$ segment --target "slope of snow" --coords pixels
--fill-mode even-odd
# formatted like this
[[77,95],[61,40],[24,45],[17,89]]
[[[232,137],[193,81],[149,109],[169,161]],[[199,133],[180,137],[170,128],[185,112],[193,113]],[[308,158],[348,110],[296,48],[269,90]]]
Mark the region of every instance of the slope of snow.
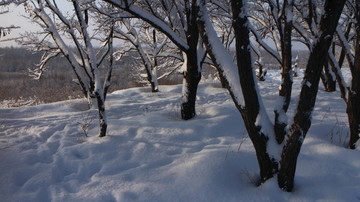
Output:
[[[313,124],[306,138],[299,158],[295,181],[295,189],[293,193],[287,193],[278,189],[275,178],[259,187],[254,186],[258,173],[258,168],[253,147],[247,135],[241,119],[226,90],[219,88],[220,84],[207,82],[200,85],[198,94],[197,109],[198,116],[193,120],[185,121],[180,120],[180,109],[181,85],[173,86],[160,86],[161,93],[151,93],[149,88],[136,88],[118,91],[109,95],[107,102],[109,133],[105,138],[97,137],[97,128],[96,111],[86,110],[86,100],[75,100],[35,106],[6,109],[0,109],[0,201],[235,201],[360,201],[360,151],[344,149],[344,144],[348,137],[347,119],[344,102],[340,99],[339,92],[333,93],[324,92],[321,86],[313,118]],[[278,71],[269,71],[267,80],[258,84],[269,114],[272,113],[277,97],[277,90],[280,77]],[[297,100],[301,76],[294,79],[294,94],[290,111],[292,111]],[[85,128],[89,137],[85,136],[81,126]]]

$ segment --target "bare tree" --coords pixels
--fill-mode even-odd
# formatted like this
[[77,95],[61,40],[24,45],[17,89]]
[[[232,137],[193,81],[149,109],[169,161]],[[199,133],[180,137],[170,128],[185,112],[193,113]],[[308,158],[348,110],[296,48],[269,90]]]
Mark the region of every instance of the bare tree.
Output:
[[[317,9],[323,7],[324,1],[322,0],[313,1],[303,0],[294,0],[294,6],[295,18],[293,22],[294,30],[297,30],[294,34],[294,40],[302,43],[307,46],[311,51],[312,47],[312,42],[316,37],[322,13],[321,14],[322,9]],[[323,67],[323,71],[320,77],[324,85],[325,91],[330,92],[336,91],[336,77],[334,72],[332,67],[331,69],[332,63],[329,59],[329,55],[325,62]],[[336,54],[333,51],[332,54]]]
[[[345,1],[327,0],[324,5],[324,11],[321,16],[316,40],[312,44],[312,48],[304,76],[300,97],[294,117],[293,122],[285,136],[285,140],[283,145],[277,145],[275,140],[277,135],[273,125],[267,115],[257,88],[254,76],[251,59],[250,32],[249,21],[247,11],[248,7],[246,1],[231,0],[231,4],[233,17],[233,25],[236,42],[237,65],[228,61],[229,57],[217,36],[217,35],[208,16],[206,6],[206,1],[202,0],[199,9],[199,21],[198,23],[202,38],[212,59],[219,71],[228,82],[228,90],[237,108],[242,116],[250,138],[255,148],[260,170],[260,183],[264,182],[276,174],[278,175],[278,183],[280,188],[286,191],[292,191],[294,184],[294,178],[296,167],[297,158],[307,132],[311,125],[311,116],[315,103],[321,71],[337,25],[338,20],[342,11]],[[275,148],[282,149],[281,155],[279,158]],[[235,69],[239,76],[234,78]]]
[[135,0],[122,0],[118,1],[114,0],[103,0],[126,12],[132,16],[143,20],[167,36],[183,53],[184,62],[183,67],[183,73],[184,77],[183,82],[183,91],[181,109],[181,115],[182,119],[187,120],[192,118],[196,115],[195,104],[198,84],[201,78],[201,65],[205,57],[205,52],[202,45],[201,40],[199,40],[198,27],[196,26],[197,14],[197,0],[184,0],[180,1],[176,0],[163,1]]
[[[35,73],[38,78],[40,78],[46,67],[47,62],[58,55],[63,55],[70,63],[76,76],[78,82],[81,87],[84,94],[89,100],[90,105],[96,106],[98,110],[100,126],[99,136],[102,137],[106,135],[107,127],[107,122],[105,108],[105,101],[108,88],[109,88],[112,68],[112,55],[110,58],[110,66],[104,81],[101,81],[99,68],[101,64],[105,59],[109,53],[112,54],[112,24],[104,25],[102,29],[108,29],[104,48],[98,55],[93,45],[94,38],[90,36],[89,19],[89,14],[90,4],[82,1],[73,0],[69,3],[72,5],[73,13],[68,15],[61,11],[55,1],[46,0],[36,1],[27,1],[25,5],[33,20],[44,30],[40,33],[28,34],[18,42],[28,45],[32,45],[34,50],[44,52],[37,70]],[[70,44],[76,45],[74,49]],[[70,39],[70,43],[65,41]]]
[[[350,134],[350,138],[348,148],[355,149],[358,144],[360,125],[359,105],[360,101],[359,94],[359,60],[360,56],[359,43],[360,33],[359,29],[360,17],[359,11],[360,9],[359,2],[354,0],[347,0],[341,20],[336,30],[337,39],[334,44],[335,45],[340,47],[340,54],[338,58],[336,58],[334,48],[328,52],[330,64],[335,74],[340,89],[341,95],[347,106],[346,111],[348,115]],[[349,66],[352,78],[350,85],[346,83],[342,75],[341,71],[345,58]]]
[[[279,88],[279,97],[278,101],[279,103],[274,110],[275,118],[275,128],[277,136],[277,140],[280,144],[284,139],[286,131],[287,121],[286,113],[288,109],[291,100],[292,84],[292,42],[293,0],[275,1],[274,0],[260,1],[254,0],[249,3],[250,5],[249,16],[254,25],[249,27],[251,30],[260,46],[277,60],[281,67],[281,73],[282,81]],[[275,45],[275,50],[269,46],[262,40],[265,38],[270,38]]]
[[[123,19],[119,18],[122,19],[118,21],[119,26],[115,30],[114,37],[123,40],[126,47],[125,49],[121,50],[122,54],[125,54],[126,52],[131,53],[135,51],[139,56],[141,63],[144,67],[146,73],[146,77],[148,82],[151,86],[152,92],[159,92],[158,83],[158,79],[164,78],[164,77],[172,72],[177,69],[181,65],[173,65],[171,61],[176,60],[181,63],[182,58],[178,50],[173,48],[170,40],[164,35],[160,32],[157,32],[156,29],[152,28],[143,21],[136,19],[129,19],[127,18]],[[166,72],[158,78],[158,71],[160,68]]]

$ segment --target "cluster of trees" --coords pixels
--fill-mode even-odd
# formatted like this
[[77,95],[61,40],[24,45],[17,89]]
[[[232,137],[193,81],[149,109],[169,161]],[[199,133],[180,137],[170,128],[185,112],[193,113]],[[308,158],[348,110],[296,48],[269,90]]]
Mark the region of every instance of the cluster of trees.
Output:
[[[355,148],[359,138],[360,120],[360,2],[356,0],[267,0],[263,1],[253,0],[105,0],[92,1],[71,0],[72,9],[64,12],[54,0],[29,0],[24,3],[30,17],[44,29],[36,34],[27,33],[20,43],[33,46],[34,50],[44,52],[38,70],[38,76],[41,76],[47,62],[60,54],[66,57],[71,65],[85,96],[99,110],[100,136],[105,136],[107,126],[105,106],[106,93],[110,83],[114,56],[121,56],[132,50],[138,51],[153,91],[158,91],[157,83],[157,67],[161,65],[173,69],[179,68],[176,64],[182,63],[183,85],[181,116],[185,121],[196,116],[195,103],[198,84],[201,78],[203,64],[211,64],[217,69],[221,82],[228,90],[244,122],[255,149],[260,171],[260,184],[277,175],[279,187],[286,191],[292,191],[297,160],[302,144],[311,125],[311,117],[314,107],[320,80],[324,83],[328,91],[333,91],[337,81],[347,108],[351,135],[349,148]],[[274,122],[266,112],[255,81],[253,55],[261,56],[258,46],[270,54],[278,63],[281,68],[282,83],[279,89],[279,97],[277,106],[274,110]],[[309,58],[306,66],[299,100],[293,118],[287,117],[287,112],[292,94],[292,47],[294,42],[304,44],[309,50]],[[351,85],[346,84],[340,70],[346,59],[352,74]],[[116,39],[123,40],[125,45],[122,50],[114,50],[112,42]],[[99,65],[106,61],[108,69],[106,76],[100,76]],[[96,40],[103,43],[102,49],[96,52],[93,45]],[[235,49],[235,56],[230,54],[231,48]],[[275,46],[269,46],[267,41],[271,41]],[[274,151],[281,151],[280,155]],[[75,46],[75,50],[70,47]]]

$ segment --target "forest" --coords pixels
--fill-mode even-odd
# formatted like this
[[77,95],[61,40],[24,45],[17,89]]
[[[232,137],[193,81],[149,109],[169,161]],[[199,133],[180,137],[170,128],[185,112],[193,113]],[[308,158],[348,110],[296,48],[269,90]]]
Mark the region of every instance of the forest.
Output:
[[[342,148],[341,152],[353,152],[346,161],[348,172],[358,169],[360,165],[352,157],[358,154],[360,134],[360,2],[353,0],[269,0],[265,1],[249,0],[186,0],[182,1],[164,0],[155,1],[141,0],[72,0],[65,3],[54,0],[2,0],[0,6],[15,5],[22,6],[28,18],[39,27],[41,31],[27,31],[15,39],[22,48],[1,48],[1,79],[3,138],[4,148],[19,149],[31,153],[22,136],[13,132],[19,126],[24,132],[29,130],[29,140],[36,141],[36,131],[40,131],[41,141],[35,144],[36,158],[23,157],[37,168],[39,163],[62,168],[52,170],[49,186],[61,181],[63,186],[57,187],[61,193],[85,193],[83,189],[74,189],[73,179],[84,186],[97,187],[80,181],[102,174],[107,175],[106,168],[113,175],[122,178],[128,170],[123,168],[116,169],[104,165],[114,161],[111,151],[105,150],[107,155],[101,162],[87,168],[85,174],[80,174],[81,163],[72,168],[65,164],[67,155],[73,156],[68,161],[76,161],[77,157],[92,165],[102,156],[79,152],[85,148],[94,152],[101,147],[92,145],[106,142],[113,138],[126,139],[123,146],[133,152],[127,153],[122,149],[123,160],[133,176],[138,170],[155,172],[167,167],[179,178],[183,170],[189,167],[180,163],[187,155],[196,167],[197,158],[201,163],[214,152],[210,148],[224,152],[224,146],[238,134],[243,134],[243,139],[238,148],[238,154],[244,141],[253,157],[246,156],[243,163],[256,162],[252,167],[256,174],[245,174],[254,187],[276,187],[284,192],[297,193],[296,173],[301,172],[302,178],[306,176],[304,164],[298,172],[298,162],[305,155],[311,155],[302,148],[314,149],[307,142],[327,142],[325,146],[317,147],[318,157],[331,146],[331,153]],[[145,201],[139,190],[135,192],[124,191],[124,195],[108,195],[110,201]],[[166,192],[144,189],[153,201],[169,199],[176,196],[181,200],[181,192]],[[28,175],[19,178],[15,173],[14,186],[23,187],[45,189],[37,186],[31,180],[42,180]],[[64,199],[52,189],[38,190],[34,199]],[[63,153],[67,147],[65,134],[68,138],[79,134],[83,134],[80,145],[71,142],[70,154]],[[186,184],[168,176],[166,171],[157,176],[165,181],[158,188],[167,185],[167,180],[174,181],[176,189]],[[159,152],[159,159],[154,162],[135,157],[145,152],[153,160]],[[0,27],[3,37],[17,27]],[[143,185],[137,176],[130,179],[132,186]],[[240,165],[230,164],[230,168],[221,165],[221,169],[231,170]],[[349,200],[358,200],[359,196],[352,191]],[[154,179],[146,175],[145,180],[150,183],[155,183]],[[27,116],[22,111],[33,114],[26,125]],[[43,156],[42,152],[50,149],[51,156]],[[301,198],[297,200],[310,200],[315,192],[309,192],[310,198]],[[289,196],[282,194],[281,200],[287,201]],[[214,162],[209,169],[215,169],[219,164]],[[199,195],[191,194],[189,199],[194,200]],[[205,192],[207,188],[197,188],[200,193]],[[94,201],[102,198],[100,194],[94,196]],[[140,124],[133,125],[131,121],[137,119]],[[339,142],[334,149],[334,136]],[[197,144],[192,151],[191,141]],[[44,120],[37,126],[36,119]],[[276,200],[272,195],[265,200]],[[299,195],[290,195],[292,201]],[[355,171],[354,181],[360,174]],[[35,159],[45,157],[43,162]],[[21,160],[11,162],[22,164]],[[337,178],[333,183],[341,183]],[[69,196],[72,201],[77,196]],[[68,184],[70,189],[62,188]],[[201,140],[191,136],[200,136]],[[316,175],[313,169],[310,175]],[[229,148],[225,153],[227,159]],[[163,153],[156,148],[164,149]],[[109,147],[117,146],[110,143]],[[301,44],[302,49],[296,49]],[[25,189],[19,192],[25,194]]]

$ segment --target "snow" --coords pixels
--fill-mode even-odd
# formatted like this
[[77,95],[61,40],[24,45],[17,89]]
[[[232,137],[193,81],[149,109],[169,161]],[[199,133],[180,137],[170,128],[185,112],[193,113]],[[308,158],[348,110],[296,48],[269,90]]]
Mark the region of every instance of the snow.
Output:
[[[240,116],[226,90],[221,88],[218,82],[201,82],[199,86],[197,105],[197,115],[193,120],[181,121],[180,114],[181,85],[159,87],[161,92],[152,94],[150,88],[135,88],[117,91],[107,96],[109,131],[108,137],[98,138],[97,110],[87,110],[87,103],[85,99],[72,100],[29,107],[7,108],[0,108],[0,185],[1,201],[237,201],[358,201],[360,197],[360,171],[359,150],[350,150],[343,147],[348,137],[348,127],[344,101],[340,97],[340,92],[326,93],[321,85],[313,116],[312,126],[306,137],[298,160],[294,193],[289,193],[279,190],[275,177],[259,187],[254,186],[259,171],[253,147],[244,127]],[[277,88],[280,83],[278,71],[268,69],[267,80],[258,84],[268,114],[272,114],[274,105],[278,96]],[[294,78],[294,92],[289,111],[289,117],[295,107],[301,85],[302,73],[299,69],[299,77]],[[87,138],[80,127],[90,122],[87,131]],[[343,72],[345,79],[349,77],[349,72]]]

